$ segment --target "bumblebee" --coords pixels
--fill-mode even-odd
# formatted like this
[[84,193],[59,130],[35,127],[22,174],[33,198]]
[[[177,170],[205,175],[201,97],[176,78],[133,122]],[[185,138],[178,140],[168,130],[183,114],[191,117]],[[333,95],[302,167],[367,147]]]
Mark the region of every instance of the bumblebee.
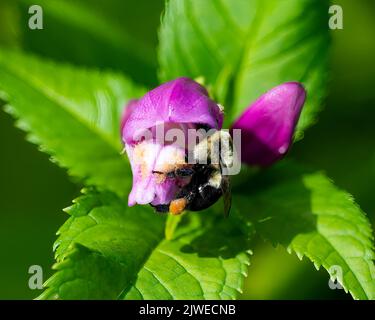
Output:
[[232,140],[228,132],[220,131],[216,131],[213,134],[208,136],[194,147],[192,154],[193,164],[189,164],[189,160],[184,164],[177,166],[173,171],[165,172],[154,171],[153,174],[160,174],[164,175],[168,178],[184,178],[191,177],[190,182],[181,189],[174,200],[171,201],[170,204],[153,206],[157,212],[169,212],[174,215],[181,214],[184,210],[195,211],[199,211],[207,208],[217,202],[220,197],[223,197],[224,203],[224,213],[226,217],[229,213],[231,205],[230,178],[229,175],[224,174],[223,170],[231,165],[233,161],[233,147]]

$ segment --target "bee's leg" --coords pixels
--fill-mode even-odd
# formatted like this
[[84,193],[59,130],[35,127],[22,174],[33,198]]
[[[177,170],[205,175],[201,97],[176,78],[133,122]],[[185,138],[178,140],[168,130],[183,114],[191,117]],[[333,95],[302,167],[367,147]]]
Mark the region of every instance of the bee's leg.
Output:
[[155,174],[166,174],[164,172],[158,171],[153,170],[152,173]]
[[186,198],[177,198],[179,199],[172,200],[169,207],[169,212],[173,215],[178,215],[182,213],[185,209],[186,208],[187,200]]
[[198,191],[201,197],[204,197],[205,196],[205,192],[209,185],[209,183],[206,183],[198,187]]
[[169,210],[169,204],[153,205],[151,203],[152,208],[153,207],[156,212],[161,213],[167,213]]
[[190,168],[181,168],[179,169],[174,170],[176,171],[166,172],[166,173],[158,171],[152,171],[153,174],[162,174],[166,176],[167,178],[171,178],[173,179],[178,177],[179,178],[191,177],[194,173],[194,170]]
[[171,201],[169,208],[169,212],[174,215],[176,215],[181,214],[184,210],[189,209],[189,205],[191,201],[193,201],[194,198],[196,194],[194,190],[194,189],[190,190],[184,190],[177,195],[176,199]]

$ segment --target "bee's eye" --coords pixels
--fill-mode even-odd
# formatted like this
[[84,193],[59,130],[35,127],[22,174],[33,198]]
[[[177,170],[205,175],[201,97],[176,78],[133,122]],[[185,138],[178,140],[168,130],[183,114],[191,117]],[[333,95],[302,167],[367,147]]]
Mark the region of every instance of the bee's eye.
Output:
[[180,177],[189,177],[193,175],[194,174],[194,170],[191,168],[181,168],[176,170],[176,175]]

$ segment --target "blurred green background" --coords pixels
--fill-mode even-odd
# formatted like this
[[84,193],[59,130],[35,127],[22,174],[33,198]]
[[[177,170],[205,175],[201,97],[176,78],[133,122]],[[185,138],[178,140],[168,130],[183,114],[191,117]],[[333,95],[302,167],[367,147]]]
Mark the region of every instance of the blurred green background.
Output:
[[[85,0],[48,0],[40,1],[18,0],[0,0],[0,47],[17,48],[59,61],[96,68],[120,70],[129,75],[136,81],[146,79],[144,85],[156,85],[156,58],[157,30],[164,5],[164,0],[109,0],[105,1]],[[318,123],[305,134],[305,138],[294,146],[290,156],[314,167],[325,171],[338,185],[351,193],[375,225],[375,199],[373,195],[375,176],[375,91],[373,87],[375,83],[375,2],[371,0],[336,0],[331,3],[342,5],[344,12],[344,30],[332,31],[333,42],[331,64],[332,69],[330,92]],[[45,280],[50,275],[53,261],[52,244],[55,239],[55,232],[67,217],[62,211],[79,193],[80,186],[69,179],[64,171],[50,162],[48,156],[38,151],[37,147],[26,142],[24,133],[14,127],[13,119],[0,110],[0,293],[0,299],[28,299],[36,297],[40,292],[28,288],[29,267],[35,264],[43,266]],[[324,270],[317,272],[310,262],[299,263],[297,256],[287,254],[283,248],[274,249],[260,239],[255,239],[254,250],[255,254],[243,296],[244,299],[350,299],[342,290],[329,290],[328,277]],[[33,4],[40,4],[44,10],[44,30],[28,30],[28,7]]]

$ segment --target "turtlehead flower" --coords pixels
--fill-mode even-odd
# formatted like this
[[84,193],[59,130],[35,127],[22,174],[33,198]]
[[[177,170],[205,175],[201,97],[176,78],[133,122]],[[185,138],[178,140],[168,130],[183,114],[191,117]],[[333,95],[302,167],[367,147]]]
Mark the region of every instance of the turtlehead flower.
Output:
[[[128,200],[129,207],[138,204],[150,204],[160,211],[169,211],[169,205],[183,194],[187,194],[186,190],[192,190],[192,178],[196,184],[199,178],[191,174],[192,167],[186,166],[188,157],[193,151],[190,141],[190,132],[199,132],[199,130],[221,130],[223,122],[223,108],[209,97],[207,90],[201,85],[188,78],[179,78],[172,81],[165,83],[150,91],[138,100],[131,100],[125,108],[121,123],[121,131],[126,153],[130,161],[133,177],[133,185]],[[235,129],[241,129],[241,162],[254,166],[268,166],[280,159],[287,153],[292,142],[293,134],[305,100],[305,91],[300,84],[290,82],[273,88],[248,107],[232,125],[231,132]],[[221,177],[215,177],[210,180],[210,187],[216,183],[220,186]],[[195,171],[195,175],[206,174],[207,166]],[[201,191],[206,189],[198,188],[199,197],[203,198],[211,196]],[[200,134],[195,134],[192,140],[196,142]],[[179,174],[174,174],[178,167],[184,168],[179,170]]]
[[272,89],[263,95],[248,107],[232,125],[232,129],[240,129],[242,134],[242,162],[255,166],[268,166],[284,157],[291,145],[295,128],[297,124],[306,97],[306,93],[302,85],[296,82],[289,82],[278,86]]
[[221,109],[208,95],[206,89],[194,81],[187,78],[180,78],[164,84],[152,90],[139,100],[132,100],[125,109],[122,121],[122,136],[126,152],[129,158],[133,174],[133,186],[128,201],[129,207],[138,204],[165,205],[170,203],[181,188],[189,183],[189,177],[183,178],[168,178],[158,173],[171,171],[178,163],[185,163],[186,156],[188,151],[186,140],[177,143],[167,136],[175,130],[184,133],[184,137],[188,137],[188,129],[212,128],[220,130],[223,122],[223,113]]

